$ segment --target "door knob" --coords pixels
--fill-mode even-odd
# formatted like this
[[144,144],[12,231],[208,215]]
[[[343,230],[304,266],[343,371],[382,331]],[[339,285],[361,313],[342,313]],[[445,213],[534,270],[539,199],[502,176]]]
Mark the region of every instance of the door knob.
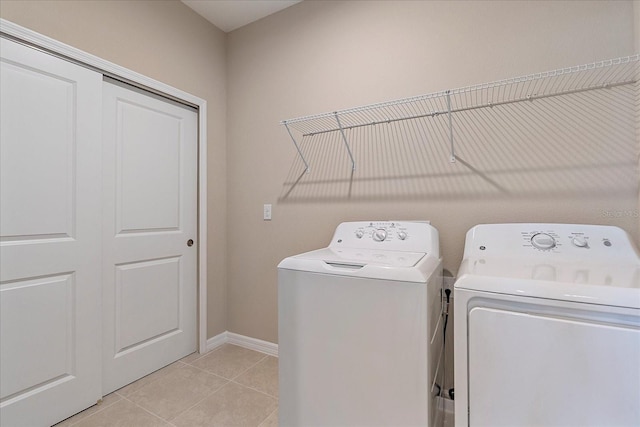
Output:
[[193,247],[194,241],[191,239],[189,239],[187,242],[187,246],[191,247],[192,245]]

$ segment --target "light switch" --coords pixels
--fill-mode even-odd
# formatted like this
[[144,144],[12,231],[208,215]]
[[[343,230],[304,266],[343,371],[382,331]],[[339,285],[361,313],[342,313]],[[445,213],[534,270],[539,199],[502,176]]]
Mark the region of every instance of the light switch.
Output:
[[264,204],[263,219],[266,220],[271,220],[272,218],[272,204]]

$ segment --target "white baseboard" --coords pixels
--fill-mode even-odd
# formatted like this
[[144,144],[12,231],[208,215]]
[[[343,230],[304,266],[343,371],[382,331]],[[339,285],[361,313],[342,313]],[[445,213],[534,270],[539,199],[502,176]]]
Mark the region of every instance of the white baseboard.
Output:
[[260,352],[276,357],[278,356],[278,345],[274,343],[269,342],[258,339],[245,336],[229,332],[227,332],[228,338],[228,343],[240,346],[242,347]]
[[213,337],[207,339],[206,346],[206,352],[209,352],[213,350],[227,342],[228,338],[227,335],[227,331],[225,331]]
[[278,346],[277,344],[257,339],[226,331],[225,331],[207,340],[206,351],[208,352],[226,343],[235,345],[252,350],[276,357],[278,357]]

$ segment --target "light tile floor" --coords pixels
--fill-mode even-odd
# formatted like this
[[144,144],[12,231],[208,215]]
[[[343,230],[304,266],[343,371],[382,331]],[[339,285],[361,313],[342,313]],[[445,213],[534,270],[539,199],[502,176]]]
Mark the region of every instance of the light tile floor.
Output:
[[278,425],[278,358],[229,344],[225,344],[203,356],[195,353],[105,396],[101,404],[89,408],[59,423],[55,427],[96,427],[117,426],[121,427],[172,426],[177,427],[252,426],[269,427]]

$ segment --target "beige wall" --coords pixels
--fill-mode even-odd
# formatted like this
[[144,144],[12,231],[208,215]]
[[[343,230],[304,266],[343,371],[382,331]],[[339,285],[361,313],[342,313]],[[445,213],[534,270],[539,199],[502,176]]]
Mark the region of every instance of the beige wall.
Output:
[[213,336],[226,330],[226,226],[226,97],[225,34],[178,1],[6,1],[0,2],[0,17],[18,24],[202,98],[207,101],[208,113],[207,123],[208,135],[208,231],[208,337]]
[[634,22],[634,32],[635,52],[640,54],[640,0],[633,0]]
[[[630,54],[638,37],[638,2],[555,2],[317,1],[309,0],[226,35],[177,1],[0,1],[0,16],[188,92],[208,100],[209,160],[209,267],[208,337],[226,330],[277,343],[277,263],[286,256],[327,245],[335,226],[342,221],[364,219],[430,219],[440,232],[445,267],[455,273],[461,257],[466,229],[481,222],[546,221],[614,224],[623,227],[637,239],[639,222],[629,216],[618,219],[601,215],[605,211],[628,211],[638,208],[637,192],[581,193],[548,196],[541,190],[482,198],[461,196],[445,185],[435,186],[437,195],[429,192],[394,198],[372,186],[368,199],[350,199],[339,189],[330,189],[311,200],[285,198],[285,184],[297,155],[285,131],[277,124],[283,119],[415,95]],[[262,221],[262,204],[274,203],[273,221]],[[405,188],[396,182],[387,183],[400,194]],[[318,164],[308,177],[318,176]],[[453,173],[464,166],[451,165]]]
[[[634,49],[632,2],[584,1],[525,2],[349,1],[307,1],[228,34],[228,327],[233,332],[277,343],[277,263],[287,256],[327,245],[336,225],[342,221],[374,219],[429,219],[439,230],[445,267],[455,273],[461,258],[465,233],[473,224],[497,222],[567,222],[621,225],[637,240],[639,223],[631,215],[620,218],[603,216],[603,211],[634,211],[638,206],[634,151],[623,161],[633,169],[630,181],[611,184],[610,191],[546,193],[547,184],[529,176],[526,191],[490,195],[461,195],[443,185],[426,191],[403,197],[404,185],[396,184],[397,195],[379,192],[372,183],[367,198],[350,198],[345,190],[327,183],[309,198],[286,198],[285,184],[293,175],[289,172],[297,153],[279,120],[432,92],[631,54]],[[432,165],[451,175],[466,169],[461,163],[449,166],[447,156]],[[262,204],[273,203],[273,221],[262,221]],[[315,164],[306,181],[322,175],[323,164]],[[567,149],[582,151],[580,141],[567,141]],[[483,147],[477,147],[478,156],[466,155],[470,164],[482,156]],[[393,187],[393,181],[381,179],[376,182]],[[491,159],[499,167],[509,167],[499,159]],[[333,154],[324,156],[325,162],[333,162]],[[513,180],[522,179],[515,170]],[[616,192],[618,183],[625,189]]]

